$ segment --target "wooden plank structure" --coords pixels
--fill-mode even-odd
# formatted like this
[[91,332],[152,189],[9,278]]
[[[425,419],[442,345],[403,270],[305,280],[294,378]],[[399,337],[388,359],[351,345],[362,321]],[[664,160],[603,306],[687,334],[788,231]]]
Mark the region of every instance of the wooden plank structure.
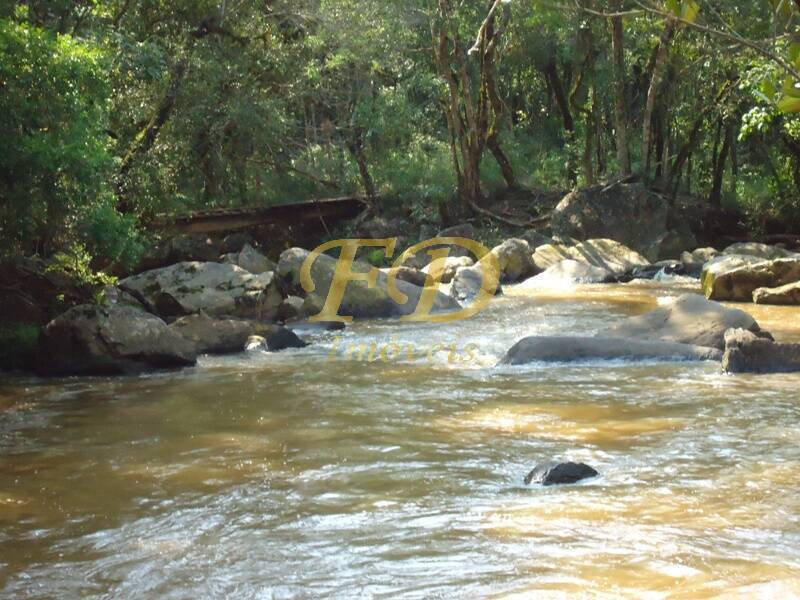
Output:
[[346,219],[354,218],[366,208],[365,199],[359,196],[349,196],[258,207],[246,207],[198,211],[184,215],[157,215],[150,224],[151,228],[167,230],[178,233],[220,233],[266,225],[283,225],[287,226],[300,225],[303,221],[319,220],[326,229],[337,222]]

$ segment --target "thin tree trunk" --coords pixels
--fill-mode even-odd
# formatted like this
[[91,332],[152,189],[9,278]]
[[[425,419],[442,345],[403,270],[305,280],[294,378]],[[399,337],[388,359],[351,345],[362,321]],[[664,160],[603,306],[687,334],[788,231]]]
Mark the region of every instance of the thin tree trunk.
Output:
[[363,134],[360,128],[356,128],[351,141],[348,145],[348,149],[356,161],[364,190],[370,204],[374,209],[377,195],[373,179],[369,171],[367,159],[364,151]]
[[[709,203],[713,206],[717,207],[721,206],[722,186],[725,166],[730,149],[731,139],[730,130],[732,130],[732,123],[728,122],[722,144],[721,148],[715,162],[711,192],[709,196]],[[722,125],[721,119],[719,125],[717,132],[717,138],[715,146],[719,143]]]
[[643,129],[641,153],[643,167],[642,172],[645,177],[649,176],[650,166],[649,156],[652,134],[653,116],[656,100],[666,67],[669,47],[675,31],[675,20],[670,18],[666,22],[660,39],[649,87],[643,117]]
[[624,56],[624,45],[622,16],[612,17],[612,48],[615,85],[615,128],[617,151],[617,159],[621,177],[631,174],[631,165],[628,147],[627,132],[628,124]]

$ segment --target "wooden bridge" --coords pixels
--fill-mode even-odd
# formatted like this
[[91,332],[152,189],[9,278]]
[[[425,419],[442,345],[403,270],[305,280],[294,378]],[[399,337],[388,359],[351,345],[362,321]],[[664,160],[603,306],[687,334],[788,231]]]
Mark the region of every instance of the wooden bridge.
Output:
[[365,199],[359,196],[322,199],[259,207],[247,207],[198,211],[184,215],[158,215],[149,225],[154,228],[168,230],[179,233],[218,233],[250,228],[263,225],[284,225],[288,227],[314,220],[320,221],[325,228],[339,221],[356,217],[366,208]]

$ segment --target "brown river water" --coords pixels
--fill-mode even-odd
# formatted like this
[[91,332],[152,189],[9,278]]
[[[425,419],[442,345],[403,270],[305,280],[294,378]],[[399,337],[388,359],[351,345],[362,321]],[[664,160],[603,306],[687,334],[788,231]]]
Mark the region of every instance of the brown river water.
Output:
[[[590,334],[624,316],[646,312],[683,289],[677,285],[639,284],[589,287],[546,294],[511,290],[471,320],[441,325],[373,321],[355,324],[342,334],[313,334],[314,345],[302,350],[203,359],[195,369],[140,377],[49,380],[7,378],[0,383],[0,596],[11,598],[315,598],[394,597],[415,598],[516,597],[744,598],[800,597],[800,376],[725,376],[714,363],[594,363],[495,368],[494,363],[517,339],[530,334]],[[523,476],[538,462],[550,458],[580,460],[595,466],[602,476],[572,487],[524,487]],[[800,340],[800,309],[746,307],[781,340]],[[403,348],[374,361],[350,349],[374,344],[373,359],[392,342]]]

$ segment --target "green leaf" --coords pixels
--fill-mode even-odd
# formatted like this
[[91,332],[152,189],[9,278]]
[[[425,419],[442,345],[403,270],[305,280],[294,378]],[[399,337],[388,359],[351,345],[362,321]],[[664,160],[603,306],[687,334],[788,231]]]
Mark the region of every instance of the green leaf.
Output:
[[700,9],[699,4],[694,0],[683,0],[680,13],[680,18],[685,21],[691,23],[695,21]]
[[677,0],[666,0],[666,7],[674,16],[679,17],[681,14],[681,3]]
[[783,96],[777,103],[779,109],[785,113],[796,113],[800,112],[800,97]]

